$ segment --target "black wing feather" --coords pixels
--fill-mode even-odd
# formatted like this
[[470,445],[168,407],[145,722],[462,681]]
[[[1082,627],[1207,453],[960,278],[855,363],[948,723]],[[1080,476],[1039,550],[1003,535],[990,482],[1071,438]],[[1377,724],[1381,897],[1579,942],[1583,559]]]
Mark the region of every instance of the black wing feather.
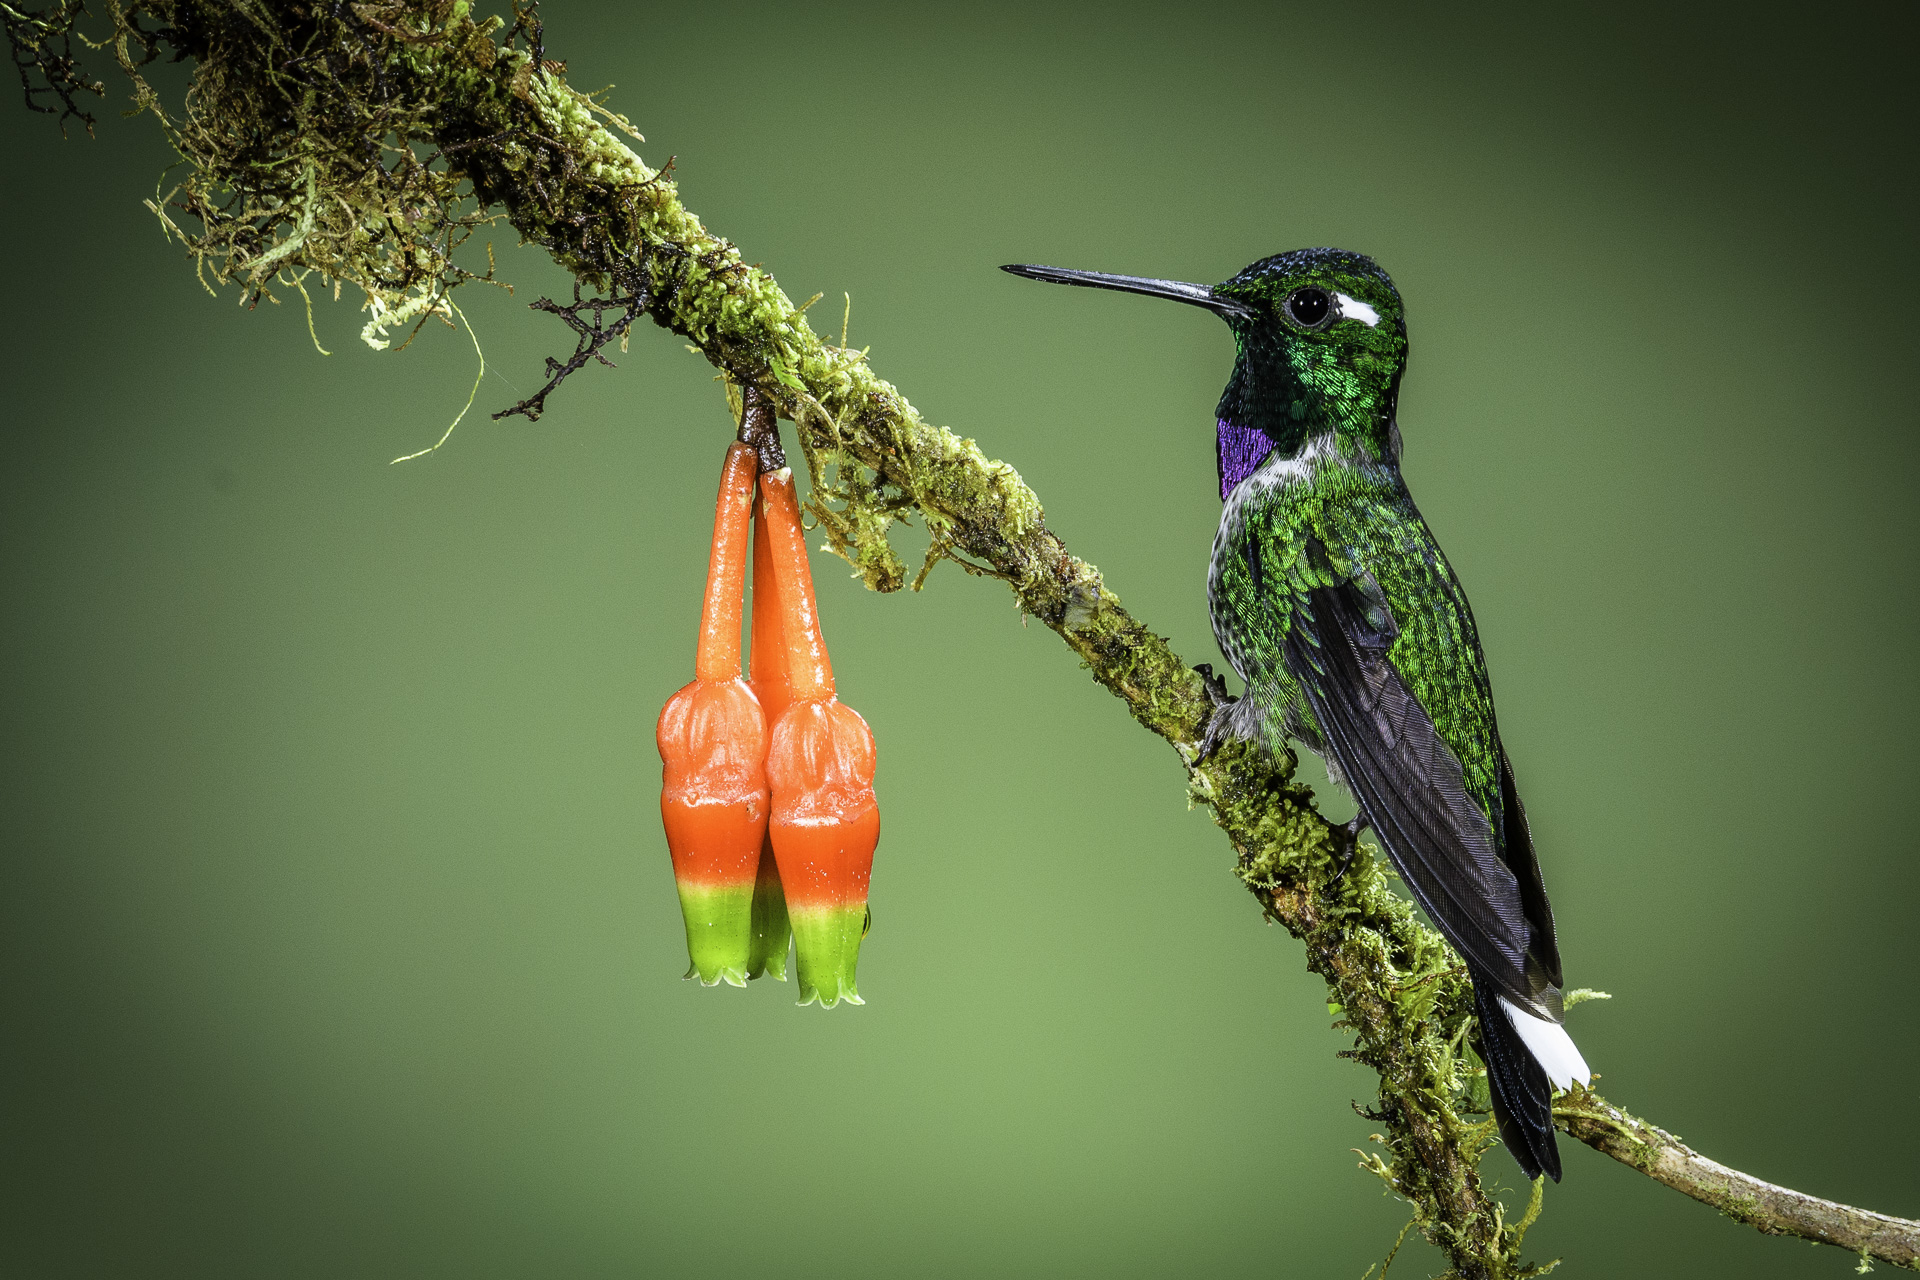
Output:
[[1551,906],[1546,894],[1523,805],[1519,799],[1510,762],[1502,748],[1500,760],[1500,779],[1504,824],[1503,859],[1517,879],[1524,914],[1530,928],[1526,977],[1533,1004],[1551,1013],[1557,1019],[1562,1016],[1561,997],[1563,978]]

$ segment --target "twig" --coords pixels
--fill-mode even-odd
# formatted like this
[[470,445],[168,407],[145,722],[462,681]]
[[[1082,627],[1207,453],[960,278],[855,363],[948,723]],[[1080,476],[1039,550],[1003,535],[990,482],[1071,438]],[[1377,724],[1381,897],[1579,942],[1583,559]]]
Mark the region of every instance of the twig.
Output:
[[1557,1123],[1570,1135],[1621,1162],[1764,1233],[1790,1235],[1835,1246],[1897,1266],[1920,1270],[1920,1222],[1879,1214],[1775,1185],[1702,1156],[1676,1137],[1612,1105],[1586,1090],[1561,1099],[1554,1109]]
[[[579,370],[591,359],[611,368],[615,365],[601,353],[603,348],[616,339],[624,339],[634,320],[649,303],[650,292],[637,271],[631,274],[629,291],[582,299],[579,281],[573,285],[574,302],[565,306],[543,296],[528,306],[558,316],[579,336],[574,353],[564,362],[548,357],[546,363],[547,381],[537,392],[508,408],[490,415],[495,420],[518,414],[536,422],[544,411],[546,398],[569,376]],[[616,313],[610,323],[606,319],[607,311]]]

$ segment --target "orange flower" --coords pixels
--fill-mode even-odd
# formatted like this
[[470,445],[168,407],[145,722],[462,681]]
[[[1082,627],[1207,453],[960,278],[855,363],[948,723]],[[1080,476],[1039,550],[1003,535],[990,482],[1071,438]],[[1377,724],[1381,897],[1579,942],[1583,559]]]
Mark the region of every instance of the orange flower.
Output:
[[750,447],[737,443],[728,450],[719,493],[694,680],[675,694],[660,714],[656,735],[663,766],[662,814],[685,923],[691,966],[688,973],[710,986],[723,980],[741,986],[753,970],[753,913],[756,877],[769,815],[769,791],[765,768],[768,734],[761,706],[740,674],[740,630],[750,512],[759,459]]
[[863,718],[836,699],[831,666],[820,630],[791,469],[784,468],[760,477],[761,515],[775,576],[791,704],[773,717],[766,766],[773,806],[769,832],[797,950],[800,1003],[862,1003],[855,982],[859,946],[868,926],[867,899],[873,853],[879,836],[879,815],[872,785],[876,763],[874,740]]

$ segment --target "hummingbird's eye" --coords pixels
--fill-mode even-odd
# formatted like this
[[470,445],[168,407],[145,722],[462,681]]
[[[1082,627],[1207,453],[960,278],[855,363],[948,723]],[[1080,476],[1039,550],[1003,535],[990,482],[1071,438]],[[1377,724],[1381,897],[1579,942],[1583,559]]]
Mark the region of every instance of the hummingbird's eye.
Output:
[[1309,287],[1298,290],[1287,299],[1286,308],[1292,319],[1303,327],[1312,328],[1319,326],[1326,320],[1331,310],[1330,296],[1323,290]]

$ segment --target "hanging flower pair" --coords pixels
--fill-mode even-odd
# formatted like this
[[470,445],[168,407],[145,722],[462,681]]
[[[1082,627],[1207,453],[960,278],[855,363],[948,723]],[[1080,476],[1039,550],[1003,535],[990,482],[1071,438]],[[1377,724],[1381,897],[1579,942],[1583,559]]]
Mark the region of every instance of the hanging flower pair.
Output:
[[[859,714],[837,700],[829,657],[821,634],[792,473],[779,455],[770,406],[749,388],[741,441],[729,447],[721,478],[694,680],[669,699],[658,720],[657,740],[663,764],[662,813],[687,933],[691,977],[737,985],[765,974],[784,981],[789,935],[797,955],[800,1004],[863,1003],[854,984],[859,948],[866,930],[868,883],[880,822],[872,785],[876,758],[872,734]],[[753,556],[751,681],[740,679],[741,621],[751,514]],[[761,455],[747,439],[763,446],[773,469],[762,471]]]

